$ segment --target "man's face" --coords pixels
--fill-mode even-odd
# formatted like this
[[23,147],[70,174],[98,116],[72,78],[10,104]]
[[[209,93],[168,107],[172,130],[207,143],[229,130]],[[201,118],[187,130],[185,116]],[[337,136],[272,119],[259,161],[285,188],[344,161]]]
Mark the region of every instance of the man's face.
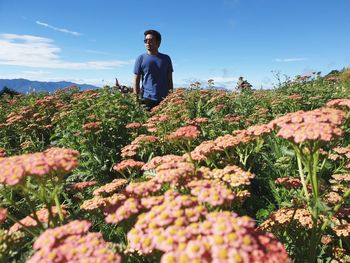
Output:
[[147,34],[145,37],[144,42],[147,50],[152,52],[153,51],[157,51],[159,46],[159,44],[155,37],[156,36],[150,35],[152,34]]

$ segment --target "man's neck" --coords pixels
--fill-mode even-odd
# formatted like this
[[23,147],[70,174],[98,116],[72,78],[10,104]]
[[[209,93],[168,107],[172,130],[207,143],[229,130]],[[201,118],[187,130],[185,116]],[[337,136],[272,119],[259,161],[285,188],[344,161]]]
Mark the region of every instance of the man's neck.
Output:
[[150,55],[157,55],[159,53],[158,50],[154,51],[149,51],[148,49],[147,54]]

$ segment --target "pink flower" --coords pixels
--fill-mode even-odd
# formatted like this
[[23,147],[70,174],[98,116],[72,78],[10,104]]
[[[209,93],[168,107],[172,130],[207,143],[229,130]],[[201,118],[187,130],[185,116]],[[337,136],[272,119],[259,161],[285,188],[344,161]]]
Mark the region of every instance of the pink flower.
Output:
[[179,140],[193,140],[199,136],[201,134],[196,126],[190,126],[192,125],[188,126],[187,126],[179,128],[174,132],[167,136],[167,137],[170,141]]
[[6,220],[8,212],[7,208],[0,208],[0,224],[4,223],[5,219]]

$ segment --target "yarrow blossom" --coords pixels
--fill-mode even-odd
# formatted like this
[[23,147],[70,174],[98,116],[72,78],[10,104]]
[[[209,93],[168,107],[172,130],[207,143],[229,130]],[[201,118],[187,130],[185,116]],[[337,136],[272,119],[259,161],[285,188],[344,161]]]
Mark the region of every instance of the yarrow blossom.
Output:
[[123,160],[123,161],[113,166],[113,170],[118,171],[116,172],[122,173],[129,169],[133,169],[140,170],[143,166],[145,163],[141,161],[136,161],[133,159],[126,159],[128,160]]
[[336,100],[332,100],[326,103],[327,107],[339,108],[347,110],[350,110],[350,99],[334,99]]
[[8,212],[7,208],[0,208],[0,224],[1,224],[6,220]]
[[229,165],[222,169],[214,169],[207,174],[206,177],[212,178],[219,179],[227,183],[232,187],[237,187],[245,185],[249,185],[251,180],[255,177],[255,175],[247,171],[245,171],[239,167],[235,165]]
[[94,262],[117,263],[121,262],[121,258],[119,255],[108,248],[108,242],[104,241],[101,233],[89,233],[88,231],[91,226],[91,223],[87,221],[82,221],[76,220],[64,225],[53,229],[49,229],[40,235],[34,243],[33,248],[35,250],[35,254],[27,261],[28,263],[47,262],[63,263],[66,262]]
[[181,127],[167,136],[168,140],[172,141],[181,140],[193,140],[197,138],[200,134],[200,132],[196,126],[190,125],[189,126]]
[[301,188],[302,186],[302,184],[300,178],[295,178],[283,177],[279,177],[281,178],[277,178],[275,181],[276,184],[282,185],[289,189],[294,189]]
[[6,154],[6,149],[2,148],[0,148],[0,158],[4,157],[8,154]]
[[306,112],[302,111],[287,114],[274,120],[269,123],[270,127],[278,130],[277,136],[290,140],[296,143],[302,143],[306,141],[318,141],[327,142],[342,135],[344,131],[337,127],[345,121],[346,117],[344,112],[340,110],[329,108],[321,108],[315,110]]
[[136,129],[142,127],[142,124],[141,123],[133,122],[135,123],[130,123],[125,126],[127,129]]
[[133,228],[128,234],[129,245],[127,250],[130,252],[136,252],[142,255],[150,254],[155,249],[164,252],[160,262],[179,262],[183,261],[196,262],[259,262],[291,262],[283,245],[274,237],[270,234],[261,232],[256,230],[254,221],[247,217],[238,217],[236,214],[228,212],[216,212],[208,213],[205,209],[202,215],[189,222],[186,213],[187,206],[177,206],[177,196],[172,203],[173,205],[155,207],[149,212],[140,217]]
[[37,176],[42,177],[51,173],[56,173],[62,175],[69,173],[78,166],[78,162],[77,158],[80,152],[74,150],[61,148],[51,148],[43,152],[7,157],[0,159],[0,183],[6,185],[13,186],[22,182],[26,176]]
[[119,178],[118,179],[114,179],[113,181],[102,186],[94,190],[93,195],[96,196],[101,196],[104,194],[110,194],[115,192],[119,189],[123,187],[128,184],[128,180]]
[[171,155],[158,156],[154,157],[144,165],[142,166],[142,170],[146,170],[144,171],[155,169],[160,165],[164,163],[175,162],[184,162],[185,160],[186,159],[181,156],[180,156],[169,154]]
[[80,191],[85,189],[91,186],[93,186],[97,184],[97,181],[86,181],[84,182],[80,182],[74,183],[68,186],[67,188],[70,190],[76,191]]
[[[40,210],[35,212],[36,216],[36,217],[32,214],[22,219],[18,222],[12,225],[9,230],[10,233],[17,232],[17,231],[22,229],[24,227],[22,226],[31,227],[36,227],[40,221],[42,223],[47,223],[49,220],[50,214],[49,216],[49,211],[46,209],[42,209]],[[52,206],[51,209],[52,215],[53,217],[57,217],[59,212],[57,206]],[[63,204],[60,208],[63,215],[66,219],[68,217],[68,213],[65,208],[67,207],[63,206]]]

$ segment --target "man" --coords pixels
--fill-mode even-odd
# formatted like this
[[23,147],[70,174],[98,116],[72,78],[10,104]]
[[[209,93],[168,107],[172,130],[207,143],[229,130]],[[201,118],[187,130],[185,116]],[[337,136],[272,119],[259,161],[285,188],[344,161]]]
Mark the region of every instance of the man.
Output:
[[[144,41],[147,52],[141,55],[136,59],[134,67],[134,91],[138,97],[141,95],[142,102],[148,110],[150,110],[161,102],[173,89],[173,82],[172,75],[173,69],[171,60],[169,56],[158,51],[161,41],[161,34],[154,30],[148,30],[144,32]],[[142,90],[140,87],[140,82],[142,79]]]

